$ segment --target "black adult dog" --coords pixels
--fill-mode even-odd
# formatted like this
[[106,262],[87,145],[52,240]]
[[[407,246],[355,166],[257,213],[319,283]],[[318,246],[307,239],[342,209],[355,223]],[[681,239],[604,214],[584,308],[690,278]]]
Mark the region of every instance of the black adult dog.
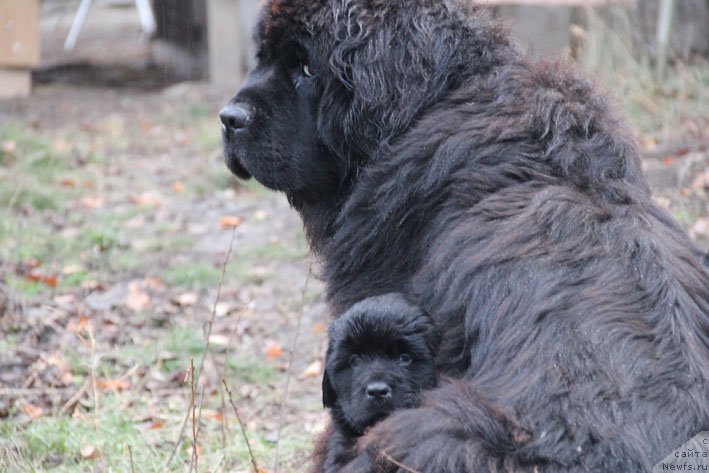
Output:
[[422,390],[434,387],[438,379],[435,363],[435,353],[439,340],[437,331],[428,315],[419,308],[409,303],[398,293],[371,297],[357,303],[330,325],[329,340],[323,384],[323,404],[330,409],[335,430],[330,437],[324,469],[325,473],[338,473],[355,455],[355,443],[364,431],[396,410],[418,406]]
[[226,161],[232,172],[284,192],[302,217],[312,248],[322,258],[332,312],[340,313],[359,300],[378,293],[400,292],[428,313],[443,332],[439,356],[443,371],[461,380],[430,391],[419,408],[397,411],[373,427],[358,443],[358,455],[343,472],[417,471],[422,472],[648,472],[658,460],[701,430],[709,430],[709,275],[694,244],[666,212],[653,203],[629,128],[588,80],[561,63],[532,63],[511,46],[504,32],[464,0],[267,0],[258,30],[258,66],[222,114]]

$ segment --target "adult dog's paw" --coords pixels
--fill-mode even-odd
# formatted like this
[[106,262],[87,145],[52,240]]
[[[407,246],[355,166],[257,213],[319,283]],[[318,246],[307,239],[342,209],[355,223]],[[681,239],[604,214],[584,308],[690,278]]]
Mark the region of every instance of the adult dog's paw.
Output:
[[482,398],[473,387],[463,382],[447,382],[442,387],[428,393],[421,408],[397,411],[371,429],[358,443],[358,456],[343,469],[343,473],[427,473],[505,471],[516,467],[515,452],[531,438],[506,411]]

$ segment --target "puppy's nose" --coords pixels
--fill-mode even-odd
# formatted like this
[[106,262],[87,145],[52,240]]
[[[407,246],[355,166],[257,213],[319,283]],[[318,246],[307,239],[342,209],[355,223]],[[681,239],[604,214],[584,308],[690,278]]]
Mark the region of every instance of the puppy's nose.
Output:
[[391,389],[389,385],[383,382],[373,382],[368,384],[366,390],[367,396],[370,398],[375,398],[380,399],[392,396],[391,395]]
[[244,103],[240,103],[231,103],[225,106],[220,112],[220,119],[225,129],[229,131],[238,131],[244,129],[250,124],[253,115],[253,111],[250,106]]

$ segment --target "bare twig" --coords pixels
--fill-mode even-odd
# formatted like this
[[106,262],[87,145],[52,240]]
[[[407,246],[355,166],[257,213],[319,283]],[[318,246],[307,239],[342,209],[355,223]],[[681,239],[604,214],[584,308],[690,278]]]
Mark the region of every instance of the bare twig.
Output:
[[397,461],[390,456],[386,451],[382,451],[381,454],[385,459],[393,464],[399,468],[404,470],[410,473],[422,473],[417,470],[411,468]]
[[191,399],[192,421],[192,456],[190,468],[191,472],[194,465],[194,471],[197,472],[198,463],[197,440],[196,415],[195,390],[195,381],[194,360],[193,358],[190,359],[191,377]]
[[79,401],[83,395],[87,393],[91,384],[91,380],[86,380],[77,392],[60,408],[59,413],[67,413],[74,408]]
[[94,424],[96,428],[98,427],[99,409],[99,399],[98,395],[97,382],[95,372],[95,341],[90,322],[87,326],[87,332],[89,336],[90,346],[90,376],[92,385],[94,401]]
[[236,405],[233,400],[232,393],[228,385],[224,379],[221,380],[227,393],[229,401],[233,409],[242,433],[248,452],[254,472],[254,473],[258,473],[260,472],[247,435],[245,425],[242,420]]
[[226,405],[225,400],[224,393],[221,389],[219,390],[220,394],[221,409],[222,415],[220,421],[220,425],[222,445],[222,450],[226,451],[227,445],[227,436],[226,431],[227,433],[226,412]]
[[128,445],[127,448],[128,448],[130,464],[131,473],[135,473],[134,464],[133,458],[132,449],[130,445]]
[[[204,364],[205,359],[210,347],[210,340],[213,324],[216,317],[216,308],[221,294],[221,290],[226,270],[232,251],[235,237],[236,227],[233,227],[232,233],[227,253],[223,263],[216,295],[206,333],[205,344],[200,361],[198,369],[195,376],[195,383],[199,383],[200,378]],[[173,445],[173,449],[166,463],[165,468],[167,470],[175,456],[181,444],[189,417],[190,411],[188,410],[183,420],[178,437]]]
[[709,139],[705,139],[703,140],[689,141],[685,143],[671,143],[664,146],[649,150],[643,150],[641,153],[642,157],[648,159],[661,159],[670,156],[682,156],[690,153],[703,152],[709,149]]
[[276,440],[274,467],[274,472],[278,472],[279,465],[280,441],[282,430],[286,403],[288,392],[289,384],[292,374],[292,368],[297,342],[299,337],[302,317],[308,285],[311,276],[311,272],[309,268],[302,291],[300,305],[297,317],[296,330],[294,335],[289,358],[283,395],[281,400],[278,425]]
[[66,394],[73,390],[73,388],[64,387],[62,388],[56,388],[39,387],[35,388],[0,388],[0,397],[18,397],[36,395],[57,395]]

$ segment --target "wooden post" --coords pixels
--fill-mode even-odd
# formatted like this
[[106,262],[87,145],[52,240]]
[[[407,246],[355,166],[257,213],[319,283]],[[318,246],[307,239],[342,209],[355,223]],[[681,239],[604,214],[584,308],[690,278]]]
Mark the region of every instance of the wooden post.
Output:
[[657,42],[656,73],[657,79],[660,80],[664,79],[667,63],[671,28],[675,6],[675,0],[661,0],[657,26]]
[[39,5],[37,0],[0,0],[0,99],[15,97],[21,97],[29,95],[31,88],[31,68],[39,63],[40,55],[39,12]]
[[235,91],[237,86],[243,81],[244,55],[247,49],[246,45],[243,40],[241,16],[240,0],[207,0],[208,39],[209,59],[209,70],[210,80],[215,84],[233,87]]

